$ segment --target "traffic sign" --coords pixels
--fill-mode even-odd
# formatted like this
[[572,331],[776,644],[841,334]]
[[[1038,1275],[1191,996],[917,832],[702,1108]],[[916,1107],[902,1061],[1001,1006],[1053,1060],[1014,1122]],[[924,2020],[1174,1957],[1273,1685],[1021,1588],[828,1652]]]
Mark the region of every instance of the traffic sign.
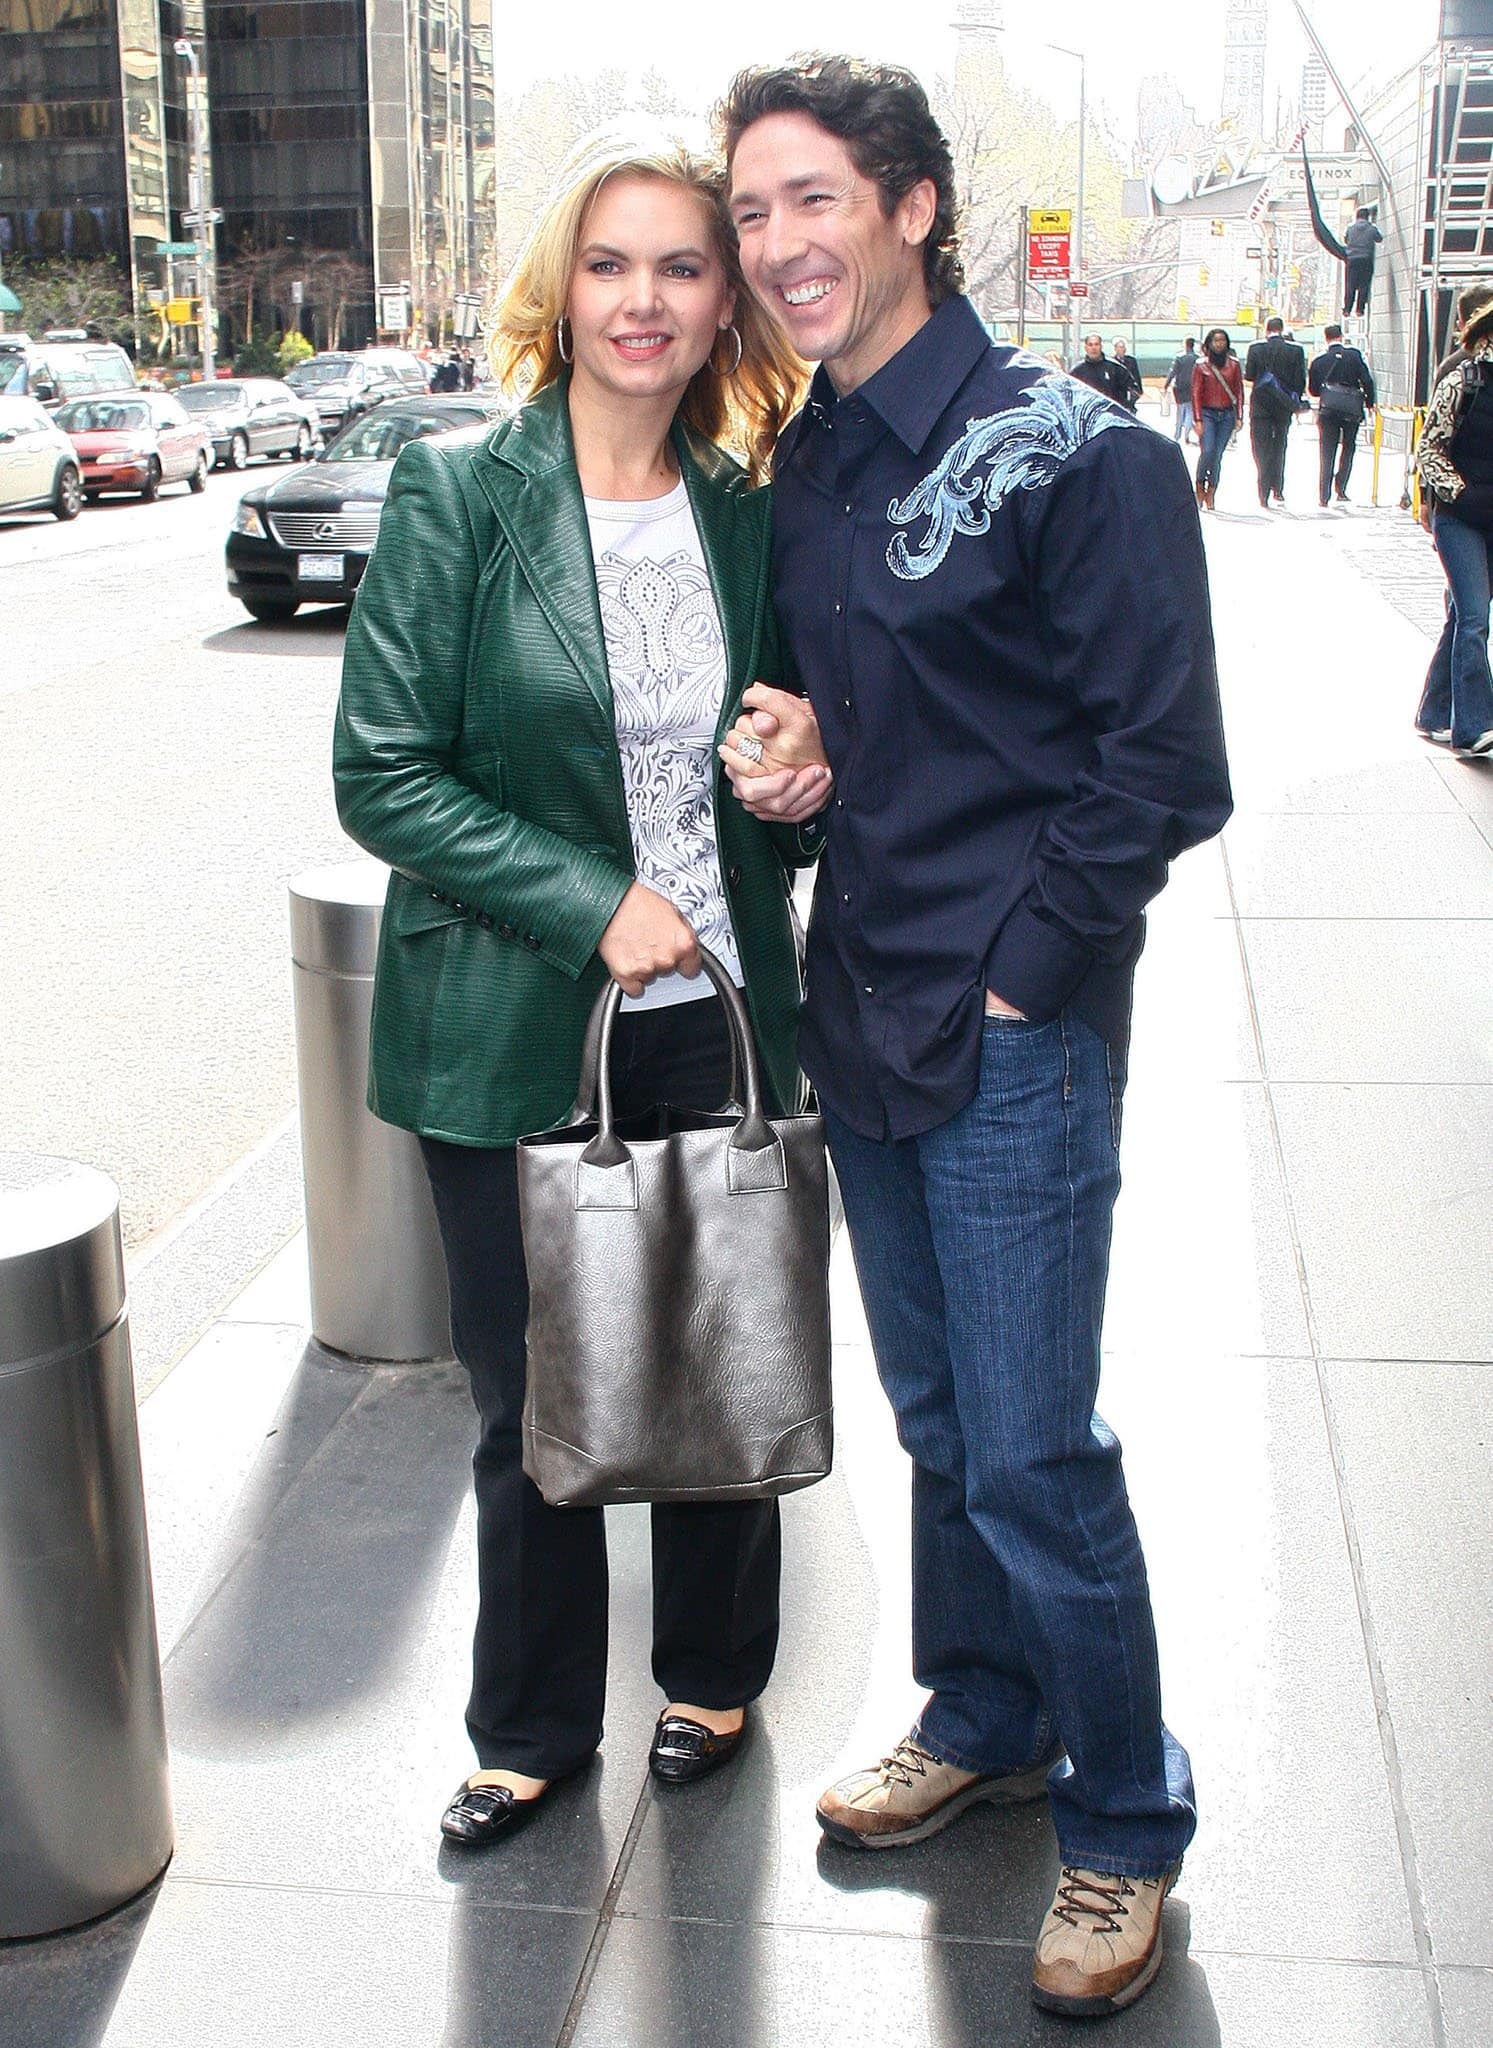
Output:
[[1087,298],[1090,294],[1090,287],[1088,282],[1070,280],[1068,287],[1069,293],[1072,298]]
[[[186,211],[181,216],[183,225],[189,227],[197,227],[204,224],[204,215],[199,211]],[[213,206],[206,215],[206,224],[213,225],[221,223],[224,217],[222,209]]]
[[1034,282],[1051,282],[1066,280],[1070,269],[1071,251],[1071,210],[1028,208],[1028,278]]
[[165,309],[167,321],[173,325],[190,325],[194,319],[193,302],[188,298],[175,298],[167,301]]
[[195,241],[168,240],[155,242],[155,251],[157,255],[176,257],[196,256],[198,247]]

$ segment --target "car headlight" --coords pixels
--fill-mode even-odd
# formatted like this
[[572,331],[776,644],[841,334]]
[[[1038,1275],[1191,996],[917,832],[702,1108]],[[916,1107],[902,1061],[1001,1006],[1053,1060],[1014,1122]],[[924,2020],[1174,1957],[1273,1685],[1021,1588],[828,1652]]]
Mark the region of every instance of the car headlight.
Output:
[[257,507],[247,502],[241,502],[233,516],[231,531],[256,538],[268,538],[266,527]]

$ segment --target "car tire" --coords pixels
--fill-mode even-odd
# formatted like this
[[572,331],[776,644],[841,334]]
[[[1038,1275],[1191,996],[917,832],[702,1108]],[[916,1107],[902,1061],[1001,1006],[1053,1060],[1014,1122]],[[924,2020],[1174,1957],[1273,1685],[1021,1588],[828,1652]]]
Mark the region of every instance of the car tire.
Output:
[[208,459],[205,453],[200,453],[188,480],[190,491],[194,494],[200,494],[206,489],[209,467]]
[[139,493],[142,502],[151,503],[158,498],[162,482],[161,466],[157,458],[151,458],[146,477]]
[[235,471],[243,471],[247,466],[250,452],[248,438],[242,432],[235,432],[230,441],[228,457],[228,466]]
[[79,471],[73,463],[65,463],[59,473],[51,508],[58,521],[69,521],[76,518],[82,511],[85,499]]
[[294,451],[294,459],[301,462],[309,461],[313,455],[314,441],[309,425],[303,422],[298,433]]
[[289,621],[295,614],[298,608],[298,601],[290,598],[260,596],[246,597],[241,600],[252,618],[262,623],[283,623]]

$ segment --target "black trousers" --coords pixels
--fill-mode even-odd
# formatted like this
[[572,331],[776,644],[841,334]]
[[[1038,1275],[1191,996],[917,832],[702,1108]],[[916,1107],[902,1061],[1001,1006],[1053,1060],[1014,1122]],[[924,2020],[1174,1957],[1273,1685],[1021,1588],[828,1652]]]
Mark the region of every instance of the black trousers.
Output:
[[1339,495],[1345,495],[1352,471],[1360,422],[1333,418],[1319,412],[1318,421],[1320,457],[1319,482],[1319,500],[1321,505],[1327,506],[1334,484]]
[[[551,1779],[583,1763],[602,1739],[607,1651],[608,1574],[603,1509],[548,1507],[521,1467],[521,1435],[528,1303],[513,1148],[475,1148],[422,1138],[449,1276],[453,1349],[470,1376],[481,1429],[474,1464],[478,1525],[479,1608],[467,1724],[480,1765]],[[652,1512],[653,1674],[668,1698],[720,1710],[744,1704],[765,1689],[779,1637],[780,1522],[777,1502],[655,1504]],[[614,1099],[619,1118],[643,1113],[663,1102],[706,1111],[719,1107],[731,1088],[729,1039],[721,1003],[712,997],[652,1012],[624,1013],[617,1022],[613,1058]]]
[[1344,314],[1367,313],[1374,266],[1373,258],[1365,259],[1350,259],[1345,263]]
[[1250,417],[1251,446],[1257,471],[1259,497],[1262,505],[1266,504],[1272,491],[1283,495],[1287,444],[1290,427],[1289,417],[1277,420],[1264,417],[1252,407]]

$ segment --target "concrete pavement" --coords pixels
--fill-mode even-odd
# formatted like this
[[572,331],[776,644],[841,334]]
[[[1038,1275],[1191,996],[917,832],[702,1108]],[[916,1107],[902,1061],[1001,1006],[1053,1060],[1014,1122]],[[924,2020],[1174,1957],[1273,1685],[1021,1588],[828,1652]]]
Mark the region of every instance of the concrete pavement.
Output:
[[[1409,730],[1430,638],[1386,585],[1436,587],[1421,538],[1395,513],[1258,514],[1242,446],[1206,528],[1239,811],[1221,840],[1178,863],[1141,966],[1101,1402],[1121,1436],[1155,1589],[1169,1719],[1192,1749],[1203,1819],[1166,1922],[1170,1959],[1158,1989],[1102,2038],[1161,2048],[1475,2048],[1493,2038],[1493,1947],[1481,1898],[1493,1827],[1487,1558],[1493,1471],[1485,1413],[1493,1333],[1493,1021],[1493,771],[1433,754]],[[472,1608],[469,1398],[452,1367],[364,1370],[307,1346],[303,1243],[294,1238],[162,1380],[141,1411],[180,1821],[177,1858],[161,1888],[98,1929],[0,1953],[8,2048],[331,2048],[358,2039],[386,2048],[986,2048],[1070,2037],[1026,2002],[1029,1947],[1056,1864],[1045,1810],[974,1814],[920,1849],[863,1859],[820,1844],[811,1804],[828,1776],[880,1754],[908,1724],[906,1472],[877,1389],[845,1247],[836,1252],[837,1473],[786,1504],[785,1624],[779,1671],[741,1765],[687,1794],[655,1793],[643,1765],[657,1699],[647,1675],[647,1524],[636,1510],[613,1516],[613,1680],[604,1756],[510,1849],[472,1860],[440,1848],[435,1819],[468,1763],[460,1722]],[[135,1275],[164,1299],[224,1222],[212,1204]]]

